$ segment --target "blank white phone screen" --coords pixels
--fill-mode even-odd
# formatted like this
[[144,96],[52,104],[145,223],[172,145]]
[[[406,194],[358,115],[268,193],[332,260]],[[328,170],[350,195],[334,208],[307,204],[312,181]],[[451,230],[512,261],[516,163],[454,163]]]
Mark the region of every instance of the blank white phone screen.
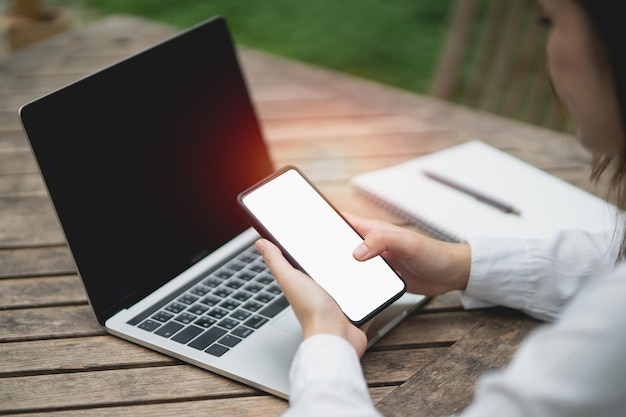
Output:
[[355,322],[361,322],[364,318],[404,292],[405,285],[399,277],[380,256],[361,263],[352,257],[353,251],[363,240],[305,179],[295,169],[290,169],[241,198],[243,204],[300,266],[311,277],[332,296],[349,319]]

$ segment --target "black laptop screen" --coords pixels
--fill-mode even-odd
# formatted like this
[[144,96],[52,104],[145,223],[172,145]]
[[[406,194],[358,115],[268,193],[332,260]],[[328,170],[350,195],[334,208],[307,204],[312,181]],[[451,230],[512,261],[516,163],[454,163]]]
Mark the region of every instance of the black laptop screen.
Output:
[[186,269],[201,256],[217,248],[248,227],[236,204],[237,194],[271,172],[272,166],[223,19],[217,17],[161,44],[27,105],[21,109],[22,121],[98,319],[102,323],[117,310],[145,295]]

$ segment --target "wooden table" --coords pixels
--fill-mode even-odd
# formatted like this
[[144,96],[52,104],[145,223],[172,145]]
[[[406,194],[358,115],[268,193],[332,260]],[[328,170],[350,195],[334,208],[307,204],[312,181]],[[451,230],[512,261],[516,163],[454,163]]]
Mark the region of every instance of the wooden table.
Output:
[[[102,416],[143,415],[276,416],[288,406],[285,401],[106,334],[93,317],[15,111],[27,101],[126,56],[174,33],[172,28],[139,19],[119,16],[108,18],[19,52],[0,62],[0,414],[70,416],[89,414]],[[276,167],[288,163],[298,166],[342,209],[399,223],[398,219],[357,196],[347,183],[353,175],[399,162],[477,138],[531,163],[586,190],[589,156],[568,136],[351,77],[242,48],[241,57]],[[463,311],[457,293],[435,298],[367,352],[361,361],[375,402],[386,415],[446,415],[463,409],[470,401],[476,379],[488,370],[505,366],[520,341],[538,323],[521,314],[505,309]]]

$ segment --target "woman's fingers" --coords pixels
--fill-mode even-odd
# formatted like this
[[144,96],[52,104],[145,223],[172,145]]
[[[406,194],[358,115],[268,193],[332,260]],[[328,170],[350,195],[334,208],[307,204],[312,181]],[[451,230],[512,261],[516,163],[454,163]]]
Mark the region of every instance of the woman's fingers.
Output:
[[306,338],[319,333],[334,334],[346,338],[353,346],[359,355],[363,355],[367,342],[365,334],[350,323],[332,297],[312,279],[302,272],[292,267],[282,254],[280,249],[265,239],[259,239],[256,243],[256,247],[262,254],[270,270],[275,277],[283,292],[289,301],[303,329],[303,336]]
[[272,243],[264,239],[259,239],[255,245],[262,254],[268,267],[277,280],[283,292],[290,301],[292,300],[297,303],[301,297],[304,289],[316,291],[321,290],[310,278],[300,271],[294,268],[285,258],[279,248]]
[[348,221],[357,231],[360,235],[364,236],[374,230],[386,230],[394,231],[404,230],[399,227],[386,222],[381,221],[373,219],[369,219],[354,215],[350,213],[344,212],[343,215]]
[[355,259],[364,261],[378,255],[382,255],[388,252],[393,253],[395,257],[405,258],[415,255],[415,251],[419,250],[420,239],[418,235],[402,230],[398,231],[389,229],[374,229],[365,235],[363,242],[354,250],[353,255]]

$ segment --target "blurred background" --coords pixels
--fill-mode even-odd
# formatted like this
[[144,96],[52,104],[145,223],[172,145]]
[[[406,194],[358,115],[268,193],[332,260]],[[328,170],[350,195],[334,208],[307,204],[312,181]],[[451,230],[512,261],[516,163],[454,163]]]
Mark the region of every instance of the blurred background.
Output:
[[85,24],[110,14],[122,13],[135,15],[162,22],[180,28],[186,28],[215,15],[222,15],[228,20],[237,44],[373,80],[417,93],[426,94],[558,130],[570,130],[569,123],[554,101],[544,67],[543,53],[546,32],[536,24],[538,15],[535,0],[263,0],[0,0],[0,55],[7,54],[59,32]]
[[225,16],[239,44],[319,65],[415,91],[423,91],[427,89],[445,29],[452,0],[318,0],[308,1],[286,0],[73,0],[42,0],[35,2],[28,0],[1,0],[5,11],[19,3],[39,3],[41,7],[53,7],[67,11],[82,22],[112,13],[123,13],[141,16],[185,28],[216,14]]

